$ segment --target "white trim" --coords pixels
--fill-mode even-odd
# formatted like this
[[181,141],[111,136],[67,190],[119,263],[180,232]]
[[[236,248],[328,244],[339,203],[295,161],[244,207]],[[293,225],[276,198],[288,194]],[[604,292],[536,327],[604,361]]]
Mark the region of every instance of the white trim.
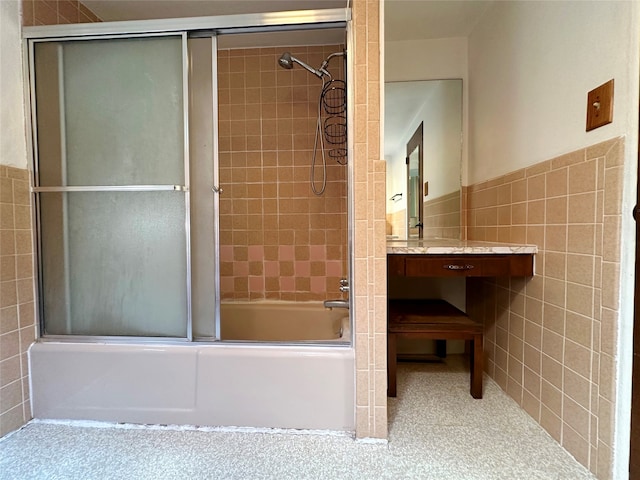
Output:
[[82,24],[23,27],[23,38],[78,37],[82,37],[90,35],[114,35],[142,33],[158,33],[179,32],[187,30],[224,30],[226,34],[231,30],[237,29],[279,27],[314,24],[327,24],[334,22],[345,22],[350,20],[350,9],[337,9],[305,10],[282,12],[267,12],[267,13],[167,19],[160,19],[133,21],[101,22]]

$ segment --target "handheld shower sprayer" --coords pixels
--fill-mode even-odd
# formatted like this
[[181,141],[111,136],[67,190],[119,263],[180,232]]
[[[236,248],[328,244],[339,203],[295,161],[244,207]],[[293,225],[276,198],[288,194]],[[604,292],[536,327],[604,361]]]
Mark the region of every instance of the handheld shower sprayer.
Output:
[[280,66],[286,69],[292,69],[294,64],[297,63],[311,73],[321,78],[324,74],[321,70],[317,70],[313,68],[307,64],[293,56],[288,52],[284,52],[278,61]]
[[[278,60],[278,64],[283,68],[291,71],[296,63],[319,78],[322,82],[321,92],[318,101],[318,112],[314,144],[310,172],[310,183],[312,191],[316,196],[324,193],[327,182],[327,170],[325,154],[325,142],[340,147],[333,147],[328,151],[328,155],[342,165],[346,165],[346,86],[343,80],[334,79],[327,68],[331,59],[337,56],[345,57],[345,51],[330,54],[322,63],[319,68],[315,69],[293,56],[288,52],[284,52]],[[322,163],[321,187],[317,188],[315,175],[316,163],[317,152],[321,151]],[[326,117],[323,122],[323,106]]]

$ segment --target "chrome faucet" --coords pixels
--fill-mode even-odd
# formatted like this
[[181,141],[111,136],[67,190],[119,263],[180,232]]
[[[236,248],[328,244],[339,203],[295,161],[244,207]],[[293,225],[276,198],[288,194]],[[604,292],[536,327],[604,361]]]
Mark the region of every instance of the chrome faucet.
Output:
[[[330,300],[324,300],[324,307],[331,309],[336,308],[340,308],[349,309],[349,300],[339,299],[334,299]],[[344,293],[349,292],[349,283],[347,278],[341,278],[339,282],[340,285],[339,290]]]

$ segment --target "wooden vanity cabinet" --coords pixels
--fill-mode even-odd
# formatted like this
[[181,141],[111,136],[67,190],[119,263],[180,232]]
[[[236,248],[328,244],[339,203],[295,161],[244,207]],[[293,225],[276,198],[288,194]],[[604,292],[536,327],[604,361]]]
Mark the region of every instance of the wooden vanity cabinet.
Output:
[[532,276],[534,271],[534,254],[447,254],[443,255],[433,254],[389,254],[387,265],[389,276],[423,277],[487,277],[510,276]]
[[[434,339],[440,342],[444,340],[465,339],[470,345],[470,393],[475,398],[482,398],[483,340],[483,326],[461,311],[441,300],[389,300],[388,305],[387,339],[388,371],[388,396],[396,397],[397,338],[401,337]],[[404,253],[387,255],[388,277],[469,277],[534,276],[534,254],[478,254],[464,253],[456,254]]]

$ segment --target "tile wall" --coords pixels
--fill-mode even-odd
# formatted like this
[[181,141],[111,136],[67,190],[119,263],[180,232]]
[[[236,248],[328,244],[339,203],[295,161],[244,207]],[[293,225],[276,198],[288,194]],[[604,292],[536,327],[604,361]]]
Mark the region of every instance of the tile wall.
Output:
[[426,238],[432,237],[445,238],[452,238],[456,239],[460,238],[461,232],[461,192],[458,191],[424,202],[423,207],[423,225],[424,223],[423,236]]
[[387,235],[392,235],[400,239],[406,238],[406,209],[402,209],[400,210],[386,214],[387,224]]
[[31,232],[31,212],[29,186],[29,175],[27,170],[4,166],[0,166],[0,437],[18,428],[31,418],[27,356],[27,349],[35,337],[33,263]]
[[[284,69],[277,64],[284,50],[312,66],[319,66],[331,53],[343,51],[344,45],[220,50],[218,56],[219,106],[220,184],[225,189],[220,198],[220,213],[221,299],[260,300],[264,299],[302,301],[342,298],[339,288],[339,279],[347,276],[347,167],[339,163],[325,151],[327,180],[325,194],[315,196],[310,185],[310,170],[312,162],[319,100],[322,88],[322,81],[302,68]],[[328,68],[336,80],[344,78],[343,60],[335,56]],[[319,149],[316,158],[315,178],[318,189],[322,187],[322,156]]]
[[90,23],[102,21],[94,13],[83,4],[76,0],[22,0],[23,22],[23,26],[47,25],[81,23]]
[[378,0],[352,0],[352,17],[354,72],[354,152],[352,163],[354,174],[353,200],[354,204],[353,261],[354,266],[352,292],[354,303],[356,366],[356,437],[387,439],[386,353],[386,162],[382,160],[380,140],[381,56],[380,27],[383,14]]
[[616,138],[467,188],[468,239],[537,244],[536,276],[526,279],[516,278],[469,282],[467,292],[468,313],[485,322],[485,350],[487,371],[496,382],[577,459],[601,479],[611,478],[611,470],[615,392],[616,337],[619,305],[622,177],[623,173],[623,138]]

